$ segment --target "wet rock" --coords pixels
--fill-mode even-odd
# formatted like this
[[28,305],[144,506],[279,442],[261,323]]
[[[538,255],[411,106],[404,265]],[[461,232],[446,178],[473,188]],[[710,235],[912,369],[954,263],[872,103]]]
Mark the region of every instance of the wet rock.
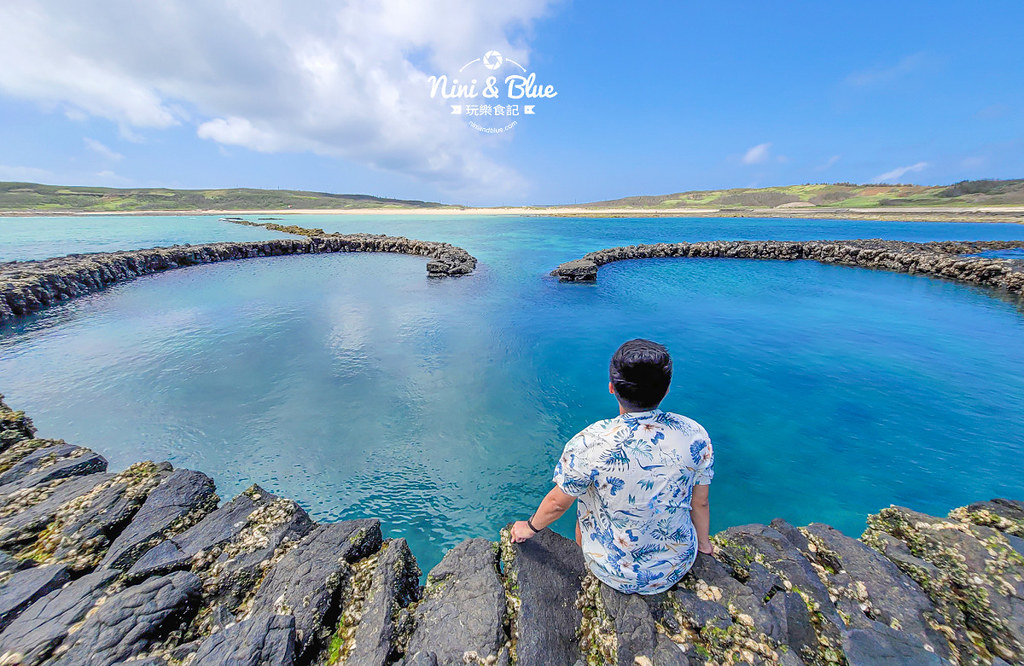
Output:
[[13,550],[22,548],[34,541],[37,537],[54,519],[61,507],[74,499],[88,494],[99,485],[112,479],[115,475],[106,473],[95,473],[83,476],[73,476],[19,491],[0,499],[0,548]]
[[378,520],[355,520],[317,527],[284,556],[266,575],[251,603],[252,612],[271,612],[294,615],[298,656],[303,659],[320,648],[331,632],[331,627],[324,620],[338,618],[341,592],[351,574],[350,563],[377,551],[381,546],[382,538]]
[[903,542],[912,555],[933,565],[939,572],[937,580],[924,578],[927,573],[894,560],[905,572],[919,582],[936,604],[954,604],[963,614],[965,623],[975,637],[983,641],[989,653],[1011,662],[1024,660],[1024,566],[1024,559],[1011,548],[1004,534],[993,528],[925,515],[902,507],[892,507],[868,518],[869,527],[862,538],[888,554],[887,544],[879,535],[886,534]]
[[67,636],[71,627],[83,619],[88,611],[120,572],[108,569],[89,574],[72,582],[40,599],[31,605],[0,634],[0,663],[16,663],[26,666],[32,666],[42,663]]
[[59,507],[52,521],[33,543],[26,547],[19,555],[47,562],[62,562],[74,571],[90,570],[100,561],[111,541],[133,517],[153,489],[170,473],[171,467],[168,463],[157,464],[146,462],[136,464],[94,487],[86,494],[73,499]]
[[193,525],[215,508],[219,499],[215,492],[214,482],[206,474],[183,469],[172,472],[150,493],[130,523],[112,543],[99,566],[127,570],[151,547],[168,535],[182,531]]
[[438,664],[463,664],[465,655],[473,653],[480,659],[499,657],[508,638],[504,632],[506,609],[504,590],[497,569],[497,554],[489,541],[477,538],[464,541],[448,552],[437,566],[429,573],[423,599],[414,612],[415,629],[410,637],[406,652],[413,656],[419,652],[435,654]]
[[517,600],[517,611],[512,626],[516,658],[521,663],[571,664],[581,655],[577,630],[582,620],[582,613],[574,602],[580,594],[585,570],[582,552],[576,542],[545,529],[526,542],[515,544],[508,541],[506,532],[503,536],[502,548],[505,560],[506,586],[509,595]]
[[383,666],[393,662],[401,630],[398,620],[399,611],[417,599],[420,571],[405,539],[397,539],[387,543],[376,565],[358,622],[353,633],[352,644],[348,649],[345,663],[361,666]]
[[29,568],[12,573],[0,586],[0,632],[4,629],[34,602],[58,588],[69,580],[69,573],[65,567],[57,565],[49,565]]
[[226,504],[206,516],[196,524],[182,533],[169,538],[150,549],[130,568],[126,575],[129,580],[138,580],[154,574],[162,574],[177,570],[190,568],[198,555],[216,550],[237,537],[246,526],[249,516],[254,510],[271,502],[275,496],[254,485]]
[[196,609],[201,594],[201,580],[192,572],[176,572],[171,575],[153,578],[108,597],[61,646],[61,653],[52,663],[56,666],[104,666],[124,661],[134,656],[142,654],[189,618]]
[[295,618],[290,615],[279,615],[268,613],[261,613],[253,617],[229,626],[207,638],[194,653],[191,664],[214,664],[228,666],[290,666],[294,662],[296,654],[295,647],[296,637]]

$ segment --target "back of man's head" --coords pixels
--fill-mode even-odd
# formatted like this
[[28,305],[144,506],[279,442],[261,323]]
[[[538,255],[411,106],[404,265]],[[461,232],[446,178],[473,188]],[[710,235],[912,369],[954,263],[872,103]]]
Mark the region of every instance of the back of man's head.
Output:
[[672,361],[667,349],[658,343],[644,339],[635,339],[626,342],[620,346],[613,356],[610,363],[610,379],[620,403],[630,411],[644,411],[656,408],[666,395],[671,381],[672,371]]

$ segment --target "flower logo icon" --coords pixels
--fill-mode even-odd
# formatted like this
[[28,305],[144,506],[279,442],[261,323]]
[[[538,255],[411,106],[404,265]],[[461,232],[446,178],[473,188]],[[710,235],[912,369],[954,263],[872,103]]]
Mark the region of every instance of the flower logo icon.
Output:
[[490,70],[497,70],[502,64],[503,58],[499,52],[495,50],[487,51],[483,58],[483,65]]

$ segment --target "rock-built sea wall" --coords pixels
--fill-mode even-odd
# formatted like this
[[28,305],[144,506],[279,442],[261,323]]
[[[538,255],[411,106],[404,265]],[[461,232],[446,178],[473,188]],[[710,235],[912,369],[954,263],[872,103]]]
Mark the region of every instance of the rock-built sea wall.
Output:
[[319,525],[295,502],[254,487],[221,504],[209,476],[163,463],[142,462],[113,474],[98,453],[59,440],[39,439],[29,418],[0,401],[0,663],[73,666],[130,663],[149,666],[343,664],[359,666],[465,664],[676,666],[690,664],[1024,664],[1024,503],[1004,500],[977,503],[937,518],[894,506],[870,517],[862,539],[852,539],[821,523],[798,528],[783,521],[730,528],[714,536],[716,555],[699,557],[693,569],[669,592],[651,596],[623,595],[588,574],[577,544],[546,529],[524,544],[476,538],[460,542],[431,570],[423,587],[415,559],[404,539],[387,539],[374,518]]
[[350,252],[390,252],[428,257],[427,274],[433,277],[448,277],[471,273],[476,268],[476,259],[463,249],[446,243],[413,240],[402,237],[369,234],[325,235],[251,242],[227,242],[102,253],[72,255],[36,261],[0,263],[0,324],[15,317],[33,313],[55,303],[101,290],[113,284],[177,268],[224,261],[287,255]]
[[578,259],[561,264],[551,274],[564,282],[591,282],[596,280],[599,266],[618,261],[653,258],[727,258],[773,260],[810,260],[826,263],[913,274],[920,274],[1003,290],[1013,294],[1024,294],[1024,261],[971,255],[986,251],[1024,248],[1024,241],[956,242],[915,243],[886,240],[843,240],[839,241],[723,241],[664,243],[609,248],[589,253]]

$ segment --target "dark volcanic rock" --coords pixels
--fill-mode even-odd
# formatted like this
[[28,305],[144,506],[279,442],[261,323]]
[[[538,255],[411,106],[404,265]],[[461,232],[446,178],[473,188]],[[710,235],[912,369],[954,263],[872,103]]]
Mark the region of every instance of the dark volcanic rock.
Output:
[[0,477],[0,497],[5,496],[71,476],[91,474],[105,471],[107,463],[104,458],[88,449],[67,444],[58,440],[22,440],[0,454],[4,459],[0,465],[5,470]]
[[299,658],[304,660],[307,653],[318,648],[332,631],[323,621],[338,616],[341,590],[351,575],[351,562],[375,552],[381,547],[382,539],[379,520],[355,520],[317,527],[291,550],[269,571],[253,598],[251,607],[254,612],[271,612],[294,615]]
[[561,264],[551,273],[563,281],[595,281],[599,266],[617,261],[650,258],[687,257],[722,257],[746,259],[787,260],[813,260],[819,262],[931,276],[1001,289],[1018,294],[1024,293],[1024,264],[1012,260],[960,255],[990,250],[1024,247],[1024,241],[954,242],[913,243],[900,241],[873,239],[867,240],[819,241],[714,241],[691,243],[662,243],[611,248],[589,253],[581,258]]
[[106,473],[96,473],[83,476],[69,477],[13,493],[0,499],[0,548],[15,549],[23,547],[35,540],[38,534],[52,522],[62,506],[81,496],[86,495],[99,485],[110,480],[115,475]]
[[903,542],[912,555],[933,565],[935,570],[928,571],[907,565],[906,556],[892,560],[906,573],[917,580],[938,606],[946,603],[955,605],[963,614],[966,625],[983,640],[989,652],[1009,662],[1024,662],[1024,559],[1010,545],[1005,534],[993,528],[930,516],[899,507],[892,507],[868,518],[869,527],[862,538],[887,554],[893,549],[890,541],[881,537],[887,534]]
[[290,615],[276,615],[268,613],[261,613],[251,618],[225,628],[207,638],[197,649],[191,663],[199,665],[246,666],[291,666],[295,658],[295,618]]
[[490,542],[479,538],[464,541],[448,552],[437,566],[429,573],[424,597],[414,612],[415,628],[409,640],[406,654],[415,655],[420,652],[435,654],[438,664],[463,664],[465,655],[475,653],[480,660],[493,656],[508,660],[503,648],[508,638],[504,632],[506,605],[504,591],[497,570],[497,556]]
[[1024,538],[1024,502],[1005,499],[994,499],[986,502],[977,502],[951,512],[950,517],[964,522],[968,522],[983,526],[992,527],[1010,535],[1020,538]]
[[27,546],[23,554],[42,561],[66,563],[72,571],[84,571],[92,568],[100,561],[110,542],[133,517],[154,487],[170,473],[171,466],[167,463],[157,464],[147,462],[136,464],[93,487],[89,492],[65,503],[57,511],[52,521],[32,545]]
[[730,564],[737,578],[762,577],[769,573],[777,576],[781,584],[775,586],[776,592],[766,603],[754,596],[749,587],[746,602],[737,604],[751,618],[753,626],[778,643],[790,645],[804,659],[836,659],[842,652],[842,637],[845,626],[829,596],[829,592],[804,554],[808,541],[794,528],[780,520],[775,526],[751,525],[731,528],[715,536],[719,544],[718,555]]
[[81,620],[120,572],[108,569],[89,574],[38,600],[27,609],[0,634],[0,663],[7,663],[4,659],[14,660],[17,654],[17,663],[26,666],[33,666],[44,661],[67,636],[70,627]]
[[216,549],[233,540],[242,532],[250,515],[254,510],[271,502],[276,497],[256,485],[206,516],[196,524],[182,533],[169,538],[147,551],[127,572],[128,580],[137,580],[156,573],[167,573],[171,571],[190,568],[196,556]]
[[400,629],[397,620],[400,610],[416,600],[420,571],[405,539],[396,539],[385,545],[374,570],[361,615],[353,633],[352,644],[348,651],[346,663],[361,666],[384,666],[392,662]]
[[[653,599],[640,595],[623,594],[600,582],[601,602],[614,635],[616,661],[614,666],[632,666],[638,662],[642,663],[645,657],[649,663],[667,666],[686,666],[689,662],[683,652],[662,634],[657,631],[656,623],[651,604],[661,605],[662,598]],[[552,663],[573,663],[560,661]]]
[[221,604],[230,612],[234,612],[245,599],[250,596],[263,579],[268,567],[280,553],[279,549],[298,542],[314,528],[314,524],[304,510],[291,499],[276,498],[268,503],[253,510],[247,517],[243,528],[216,553],[211,551],[194,562],[193,567],[202,576],[204,584],[204,602],[210,606]]
[[466,251],[450,244],[371,234],[312,234],[313,230],[297,228],[288,231],[309,236],[305,238],[288,238],[251,242],[228,242],[69,256],[42,260],[0,264],[0,323],[31,313],[58,302],[97,291],[116,283],[176,268],[230,260],[298,254],[345,252],[389,252],[431,257],[429,276],[460,275],[471,272],[476,267],[476,259]]
[[57,589],[70,579],[66,567],[55,565],[47,565],[16,571],[0,586],[0,632],[4,629],[35,601]]
[[212,479],[202,473],[184,469],[173,472],[151,492],[131,522],[112,543],[100,566],[127,570],[151,547],[168,534],[181,531],[191,526],[216,507],[218,500]]
[[518,612],[512,625],[516,659],[521,663],[572,664],[581,656],[577,631],[583,616],[575,601],[580,594],[585,570],[582,552],[576,542],[545,529],[522,544],[508,543],[503,534],[503,552],[508,593],[519,599]]
[[129,658],[143,653],[190,617],[199,602],[202,581],[192,572],[177,572],[167,576],[156,577],[112,595],[87,618],[78,631],[68,637],[61,647],[66,650],[52,662],[55,666],[104,666],[124,661]]
[[[922,588],[907,576],[885,556],[861,542],[847,537],[828,525],[812,524],[805,529],[814,544],[814,558],[823,566],[820,570],[832,595],[848,601],[847,625],[867,635],[882,634],[873,638],[879,644],[891,643],[896,632],[902,658],[927,663],[953,659],[954,654],[945,636],[932,627],[943,625],[944,619]],[[852,647],[846,646],[846,653],[850,653]]]
[[36,432],[31,420],[21,411],[12,410],[3,400],[3,395],[0,395],[0,451],[5,450],[13,444],[21,440],[34,438]]

